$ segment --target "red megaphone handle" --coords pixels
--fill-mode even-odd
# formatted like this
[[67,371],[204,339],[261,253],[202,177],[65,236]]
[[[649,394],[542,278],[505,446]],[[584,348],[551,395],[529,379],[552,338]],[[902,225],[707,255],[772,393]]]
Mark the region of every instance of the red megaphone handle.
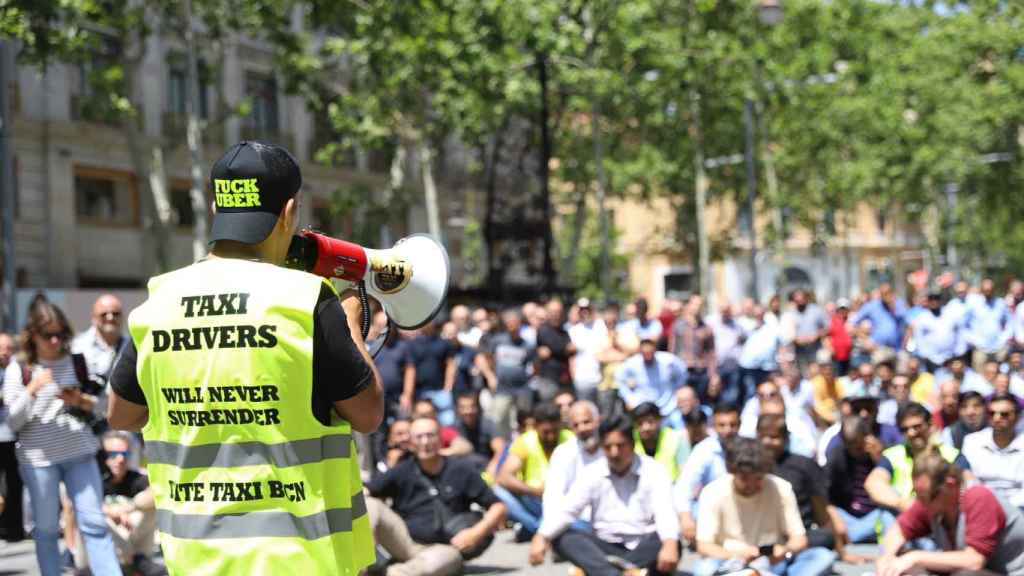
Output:
[[303,230],[302,235],[315,241],[317,248],[317,256],[313,269],[309,272],[324,277],[334,277],[352,281],[362,280],[366,273],[368,263],[366,253],[361,245],[333,238],[310,230]]

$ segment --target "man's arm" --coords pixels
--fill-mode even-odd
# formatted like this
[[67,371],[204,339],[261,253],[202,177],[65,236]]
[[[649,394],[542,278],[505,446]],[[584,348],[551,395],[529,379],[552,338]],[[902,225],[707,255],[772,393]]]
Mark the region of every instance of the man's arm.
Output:
[[443,448],[439,451],[442,456],[451,457],[464,456],[473,453],[473,445],[465,438],[459,435],[453,439],[448,448]]
[[111,390],[108,400],[108,408],[107,419],[112,429],[128,431],[141,431],[144,426],[148,423],[148,406],[136,404],[120,397],[116,391]]
[[874,502],[880,506],[902,511],[906,510],[913,502],[913,498],[903,498],[891,485],[892,474],[882,467],[875,467],[867,477],[864,487],[868,494]]
[[506,442],[504,438],[500,436],[496,436],[490,441],[490,446],[493,456],[491,460],[484,471],[492,478],[497,478],[498,470],[498,464],[505,450]]
[[457,365],[455,358],[452,355],[446,358],[445,364],[444,385],[443,389],[447,392],[451,392],[454,388]]
[[452,538],[450,543],[461,552],[472,549],[482,540],[496,531],[505,520],[506,510],[504,503],[496,502],[489,507],[481,520],[471,527],[463,529]]
[[537,488],[531,487],[516,476],[522,468],[523,462],[517,454],[509,453],[505,461],[500,470],[498,478],[498,484],[511,492],[515,494],[526,495],[543,498],[543,487]]
[[496,391],[498,384],[498,380],[495,372],[493,368],[493,358],[492,354],[486,351],[481,351],[474,357],[474,364],[481,374],[492,393]]
[[380,376],[373,360],[369,354],[362,336],[360,322],[362,307],[358,297],[349,291],[342,295],[341,305],[345,313],[352,340],[372,374],[371,384],[351,398],[334,402],[335,412],[349,422],[354,430],[365,433],[373,432],[380,426],[384,416],[384,394]]
[[401,409],[406,413],[411,413],[415,391],[416,375],[416,367],[411,361],[405,366],[403,378],[403,391],[400,400]]

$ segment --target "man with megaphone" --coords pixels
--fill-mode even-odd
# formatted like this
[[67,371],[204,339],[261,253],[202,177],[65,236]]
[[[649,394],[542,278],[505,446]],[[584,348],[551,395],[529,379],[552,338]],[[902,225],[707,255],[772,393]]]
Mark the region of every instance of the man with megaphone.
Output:
[[314,274],[283,267],[298,226],[301,174],[295,159],[282,147],[256,142],[240,142],[219,159],[211,170],[215,209],[210,255],[196,263],[150,279],[148,300],[130,314],[130,338],[112,373],[109,419],[114,429],[143,430],[165,561],[171,574],[341,574],[354,576],[374,560],[374,546],[351,433],[376,430],[383,417],[383,394],[378,373],[366,347],[360,323],[365,300],[346,293],[340,298],[330,282]]

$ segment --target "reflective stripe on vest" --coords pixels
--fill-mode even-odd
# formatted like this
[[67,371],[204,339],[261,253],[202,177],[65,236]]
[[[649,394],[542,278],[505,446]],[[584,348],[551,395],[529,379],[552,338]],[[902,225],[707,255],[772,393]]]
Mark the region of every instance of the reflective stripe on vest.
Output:
[[167,464],[180,468],[197,468],[247,466],[268,464],[277,468],[283,468],[318,462],[325,458],[349,458],[351,454],[352,436],[348,434],[335,434],[318,438],[271,444],[251,442],[211,444],[188,446],[171,442],[153,441],[145,443],[145,453],[149,463]]
[[[910,497],[915,495],[913,487],[913,458],[907,450],[905,444],[898,444],[883,451],[882,455],[886,457],[893,466],[893,471],[890,484],[901,497]],[[956,449],[944,444],[938,444],[940,455],[948,462],[952,463],[957,457],[959,453]]]
[[143,432],[149,472],[165,560],[170,574],[337,574],[355,576],[374,560],[374,549],[350,423],[337,418],[327,426],[313,416],[313,311],[326,284],[316,276],[263,263],[234,259],[209,259],[150,280],[148,301],[131,313],[128,327],[138,352],[136,369],[150,415]]
[[[658,442],[653,459],[663,466],[673,482],[677,479],[680,471],[678,467],[677,457],[679,450],[681,435],[671,428],[663,427],[659,430]],[[642,455],[647,454],[640,438],[638,430],[634,430],[635,453]]]

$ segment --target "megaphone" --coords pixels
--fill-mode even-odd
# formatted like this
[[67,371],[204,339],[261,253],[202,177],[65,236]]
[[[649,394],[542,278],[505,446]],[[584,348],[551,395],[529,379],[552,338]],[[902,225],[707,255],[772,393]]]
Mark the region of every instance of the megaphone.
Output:
[[307,229],[294,237],[289,249],[286,265],[321,276],[363,283],[367,293],[379,301],[393,325],[408,330],[419,328],[431,321],[444,304],[449,284],[449,263],[447,251],[439,242],[426,234],[415,234],[399,240],[392,248],[383,250],[371,249]]

